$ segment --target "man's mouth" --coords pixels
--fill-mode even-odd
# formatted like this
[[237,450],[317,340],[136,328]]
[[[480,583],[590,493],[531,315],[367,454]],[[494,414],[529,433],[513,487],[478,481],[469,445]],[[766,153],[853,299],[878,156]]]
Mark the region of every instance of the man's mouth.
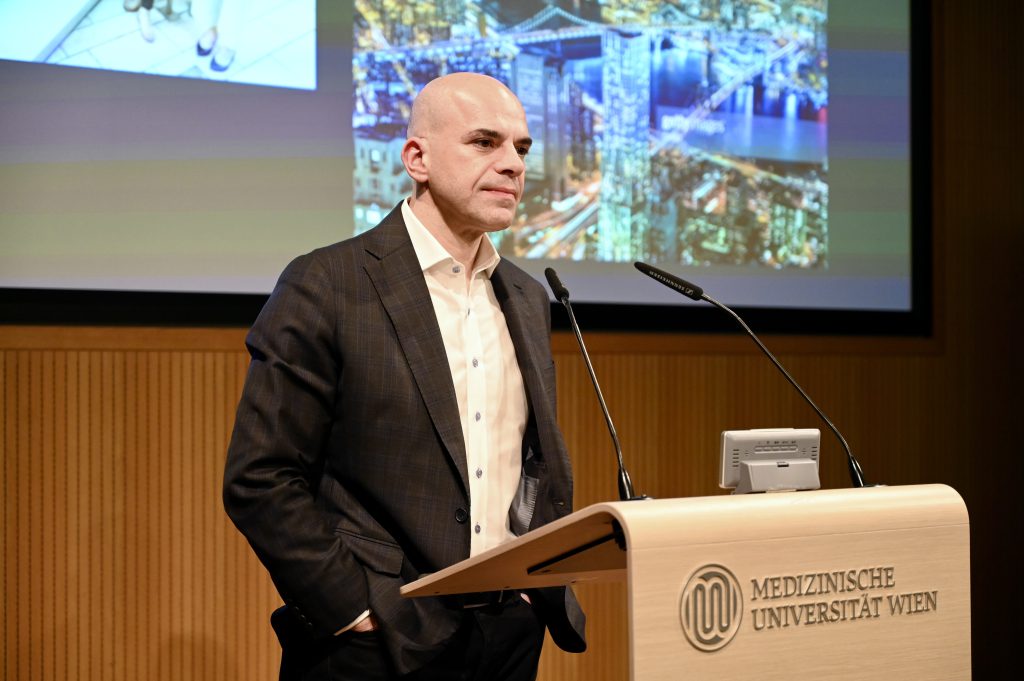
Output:
[[514,189],[499,187],[490,187],[485,189],[485,191],[492,193],[500,194],[509,196],[513,199],[517,199],[517,193]]

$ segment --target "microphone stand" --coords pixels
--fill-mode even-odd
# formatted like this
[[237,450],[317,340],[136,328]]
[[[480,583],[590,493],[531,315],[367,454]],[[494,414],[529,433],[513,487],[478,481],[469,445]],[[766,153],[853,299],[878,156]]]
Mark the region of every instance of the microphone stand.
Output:
[[627,501],[645,499],[646,495],[637,496],[634,491],[633,485],[629,474],[625,466],[620,442],[583,339],[579,326],[575,318],[569,299],[569,293],[552,268],[546,268],[545,275],[553,294],[566,309],[587,369],[594,388],[616,452],[618,467],[618,490],[620,500]]
[[635,268],[653,279],[695,301],[705,301],[729,314],[754,341],[761,350],[812,408],[838,439],[847,456],[848,467],[852,485],[857,488],[877,486],[865,482],[861,467],[845,439],[836,427],[793,378],[737,313],[725,305],[704,293],[703,289],[674,275],[642,262],[634,262]]

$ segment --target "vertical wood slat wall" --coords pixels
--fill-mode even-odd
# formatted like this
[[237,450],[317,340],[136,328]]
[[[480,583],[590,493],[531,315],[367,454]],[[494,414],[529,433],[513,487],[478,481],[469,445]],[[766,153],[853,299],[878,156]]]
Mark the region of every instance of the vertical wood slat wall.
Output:
[[251,624],[263,621],[275,598],[271,585],[253,565],[249,550],[225,520],[219,494],[224,449],[245,367],[245,357],[237,352],[0,350],[3,469],[3,645],[4,679],[129,679],[260,678],[275,662],[276,644]]
[[[98,330],[86,344],[94,349],[46,349],[55,334],[74,347],[74,330],[30,330],[0,346],[2,376],[4,656],[6,679],[275,679],[278,651],[267,617],[279,601],[260,565],[222,512],[220,486],[224,454],[247,362],[240,330],[205,332],[215,349],[108,350],[119,345],[144,346],[153,342],[128,330]],[[716,494],[718,432],[723,428],[814,423],[814,418],[759,355],[597,353],[595,359],[639,489],[657,498]],[[919,421],[939,391],[935,357],[822,357],[795,355],[785,360],[822,402],[844,415],[844,424],[864,451],[892,447],[868,431],[895,432],[901,420]],[[612,450],[582,363],[567,335],[556,339],[560,418],[574,459],[577,507],[616,497]],[[546,647],[540,678],[595,681],[626,678],[625,591],[621,585],[589,585],[579,590],[589,617],[590,652],[577,657]],[[889,465],[867,456],[868,470],[891,482],[923,480],[918,456]],[[840,452],[826,437],[823,441],[823,481],[827,487],[848,485]],[[919,432],[903,444],[916,450],[932,446]],[[868,397],[896,384],[886,401],[873,405]]]

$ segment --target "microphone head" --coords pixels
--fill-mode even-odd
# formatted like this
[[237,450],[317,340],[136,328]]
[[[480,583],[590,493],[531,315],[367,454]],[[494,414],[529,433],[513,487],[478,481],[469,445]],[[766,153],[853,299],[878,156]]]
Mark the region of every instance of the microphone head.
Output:
[[637,261],[633,265],[641,272],[661,283],[696,301],[702,300],[704,294],[702,288],[696,285],[686,281],[677,276],[645,263]]
[[544,273],[550,288],[556,299],[564,304],[569,298],[569,293],[567,289],[560,280],[557,274],[551,267],[545,269]]

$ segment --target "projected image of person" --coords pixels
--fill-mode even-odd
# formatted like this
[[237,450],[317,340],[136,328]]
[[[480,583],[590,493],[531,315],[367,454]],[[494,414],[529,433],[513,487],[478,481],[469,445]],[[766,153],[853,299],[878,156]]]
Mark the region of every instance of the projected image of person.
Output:
[[154,4],[154,0],[124,0],[123,5],[127,12],[136,12],[140,35],[146,42],[153,42],[155,38],[155,32],[153,26],[151,14]]
[[238,33],[244,7],[244,0],[193,0],[192,13],[200,27],[205,27],[197,41],[196,48],[197,54],[204,57],[212,54],[210,67],[213,71],[222,72],[227,70],[235,59],[238,42]]
[[68,67],[118,71],[168,77],[196,79],[309,90],[316,90],[317,17],[316,0],[268,0],[257,3],[244,0],[93,0],[89,2],[46,3],[29,0],[0,1],[0,60],[39,62]]
[[533,142],[521,101],[499,80],[477,73],[453,73],[428,82],[414,98],[400,162],[413,183],[413,191],[373,228],[353,238],[299,257],[288,266],[246,339],[251,359],[227,456],[224,485],[224,507],[269,572],[285,604],[270,617],[282,646],[281,679],[414,680],[462,678],[521,681],[534,680],[546,629],[559,647],[576,653],[585,649],[583,614],[571,589],[562,587],[426,598],[402,598],[400,587],[572,512],[572,470],[556,417],[554,366],[550,346],[550,302],[541,284],[499,254],[488,237],[512,226],[523,195],[527,156]]

